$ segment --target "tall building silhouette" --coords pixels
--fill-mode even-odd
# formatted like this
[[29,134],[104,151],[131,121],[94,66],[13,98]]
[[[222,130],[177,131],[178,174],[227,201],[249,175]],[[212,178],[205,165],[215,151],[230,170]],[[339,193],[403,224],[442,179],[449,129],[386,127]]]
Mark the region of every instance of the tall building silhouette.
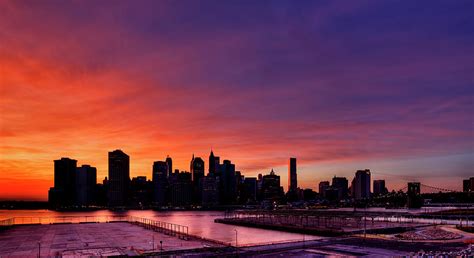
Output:
[[373,183],[373,192],[374,196],[383,195],[387,193],[388,192],[385,185],[385,180],[374,180]]
[[155,161],[153,164],[152,176],[153,186],[154,203],[159,206],[163,206],[167,204],[166,198],[167,200],[168,178],[168,170],[169,172],[168,162],[164,161]]
[[283,193],[282,186],[281,188],[280,181],[280,176],[276,175],[272,168],[270,174],[262,176],[262,191],[263,199],[269,201],[277,201],[282,197]]
[[94,204],[96,201],[96,195],[97,173],[97,169],[88,165],[83,165],[76,169],[76,204],[79,206],[88,206]]
[[347,198],[348,194],[348,180],[344,177],[338,177],[334,176],[332,180],[332,183],[331,188],[337,191],[337,199],[340,200]]
[[236,199],[237,186],[236,177],[235,164],[232,164],[230,160],[224,160],[222,165],[219,166],[219,170],[218,174],[220,179],[220,188],[219,190],[221,202],[223,204],[231,204],[235,203]]
[[212,149],[209,158],[209,162],[208,167],[209,165],[208,171],[211,176],[216,176],[219,174],[220,158],[220,157],[214,155]]
[[328,181],[321,181],[318,186],[318,190],[321,197],[325,198],[326,196],[326,190],[330,188],[330,182]]
[[54,160],[54,187],[50,189],[49,194],[49,202],[52,207],[56,208],[68,206],[75,204],[76,196],[76,176],[77,160],[72,159],[68,158],[62,158],[59,160]]
[[179,170],[175,170],[175,172],[171,174],[169,178],[170,190],[170,201],[172,206],[177,207],[185,207],[191,205],[193,198],[193,191],[191,177],[191,173],[187,172],[179,172]]
[[191,170],[193,189],[193,202],[196,204],[201,204],[202,196],[203,183],[202,181],[204,177],[204,161],[199,157],[194,157],[194,154],[191,163]]
[[291,158],[289,159],[288,168],[288,191],[291,192],[296,193],[297,189],[297,171],[296,158]]
[[108,153],[108,163],[109,167],[108,176],[108,205],[112,207],[121,206],[125,206],[127,203],[127,199],[129,190],[130,180],[130,160],[129,156],[120,150],[115,150]]
[[370,197],[371,175],[369,168],[364,170],[357,170],[351,186],[353,193],[352,193],[354,198],[357,199],[365,199]]
[[166,161],[165,159],[168,169],[166,177],[168,178],[171,174],[173,171],[172,158],[168,156],[167,155]]

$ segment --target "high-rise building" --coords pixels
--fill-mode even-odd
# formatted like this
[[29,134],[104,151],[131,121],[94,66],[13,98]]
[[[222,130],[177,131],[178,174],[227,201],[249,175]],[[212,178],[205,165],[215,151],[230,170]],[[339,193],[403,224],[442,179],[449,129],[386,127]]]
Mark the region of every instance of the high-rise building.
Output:
[[191,162],[191,166],[192,180],[194,182],[197,184],[199,182],[200,178],[204,177],[204,161],[199,157],[194,158],[194,155],[193,158]]
[[211,173],[208,174],[208,175],[201,179],[202,183],[202,206],[207,207],[213,207],[219,204],[219,178],[211,175]]
[[263,176],[262,181],[262,192],[263,198],[264,200],[273,201],[278,201],[283,195],[283,190],[280,184],[280,176],[276,175],[272,168],[270,174],[266,175]]
[[108,163],[109,167],[108,176],[108,205],[112,207],[123,206],[127,205],[127,201],[130,183],[130,157],[121,150],[115,150],[108,153]]
[[473,192],[474,192],[474,177],[471,177],[470,180],[470,191]]
[[471,188],[471,181],[470,179],[466,179],[464,180],[463,181],[463,192],[470,192]]
[[351,188],[353,193],[352,194],[353,198],[358,199],[363,199],[370,198],[370,192],[371,194],[370,188],[371,174],[369,169],[364,169],[366,170],[358,170],[355,175],[354,179],[353,179]]
[[325,196],[325,192],[330,186],[330,182],[328,181],[321,181],[318,186],[319,195],[324,198],[327,196]]
[[291,158],[289,159],[288,168],[288,191],[291,192],[296,193],[297,187],[297,171],[296,158]]
[[68,158],[62,158],[59,160],[54,160],[54,187],[49,189],[49,203],[52,208],[57,208],[74,205],[76,198],[76,174],[77,160],[72,159]]
[[377,196],[386,194],[388,192],[385,185],[385,180],[374,180],[373,183],[373,192],[374,196]]
[[152,181],[147,180],[146,176],[138,176],[131,179],[130,188],[131,188],[130,193],[130,205],[135,208],[142,209],[149,206],[153,200],[153,196],[154,192],[153,191],[154,185]]
[[208,173],[212,176],[214,176],[216,172],[215,159],[212,149],[211,152],[209,156],[208,171]]
[[96,190],[97,178],[97,169],[88,165],[83,165],[76,169],[76,204],[79,206],[89,206],[95,203]]
[[344,177],[338,177],[334,176],[332,180],[332,183],[331,187],[335,190],[337,191],[337,199],[340,200],[346,199],[348,196],[348,180]]
[[219,172],[218,174],[220,178],[220,187],[219,191],[221,203],[224,204],[234,204],[236,200],[237,186],[235,164],[232,164],[230,160],[224,160],[222,165],[219,166]]
[[173,172],[172,159],[171,157],[167,156],[166,160],[167,168],[168,166],[167,177],[166,175],[167,179],[172,172]]
[[244,190],[245,188],[244,195],[244,202],[247,203],[255,203],[257,200],[257,178],[252,177],[248,177],[244,179]]
[[186,207],[192,204],[193,196],[191,176],[192,178],[191,173],[187,172],[180,172],[175,170],[175,172],[171,174],[169,178],[170,190],[170,197],[171,205],[175,207]]
[[196,204],[201,204],[202,194],[202,180],[200,179],[204,178],[204,161],[199,157],[194,157],[194,154],[191,163],[191,171],[193,187],[193,202]]
[[153,199],[155,204],[159,206],[163,206],[167,204],[167,200],[166,196],[168,187],[168,173],[169,171],[168,162],[164,161],[155,161],[153,164],[153,175],[152,173],[153,189],[154,197]]

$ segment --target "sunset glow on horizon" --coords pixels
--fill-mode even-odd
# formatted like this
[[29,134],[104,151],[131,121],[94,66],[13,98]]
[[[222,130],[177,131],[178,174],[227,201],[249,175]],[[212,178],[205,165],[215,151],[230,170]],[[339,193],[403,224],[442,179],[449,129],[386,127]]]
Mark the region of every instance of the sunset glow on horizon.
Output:
[[0,200],[47,200],[48,190],[53,184],[53,160],[68,157],[96,167],[99,183],[107,174],[107,152],[120,148],[130,156],[131,176],[144,175],[151,179],[153,161],[173,157],[174,168],[188,171],[192,154],[202,157],[208,170],[207,161],[211,148],[218,157],[231,160],[246,177],[267,174],[273,167],[286,190],[288,158],[298,158],[298,182],[302,188],[316,188],[319,181],[342,175],[351,180],[356,170],[370,168],[374,179],[386,179],[389,190],[403,188],[409,180],[420,180],[426,184],[460,191],[463,179],[474,175],[474,1],[468,1],[268,1],[242,1],[235,5],[230,1],[0,1]]

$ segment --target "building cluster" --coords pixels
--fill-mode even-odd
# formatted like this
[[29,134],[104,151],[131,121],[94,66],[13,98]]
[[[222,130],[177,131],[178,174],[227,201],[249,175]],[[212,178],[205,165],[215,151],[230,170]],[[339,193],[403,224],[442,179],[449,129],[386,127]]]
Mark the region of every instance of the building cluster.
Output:
[[[108,176],[101,183],[97,184],[97,169],[89,165],[77,166],[77,161],[69,158],[63,158],[54,161],[54,186],[49,191],[49,203],[52,208],[89,207],[95,206],[106,207],[131,207],[136,208],[153,207],[158,208],[177,207],[190,208],[194,207],[211,208],[236,205],[271,205],[289,202],[318,200],[335,204],[363,201],[375,197],[384,198],[388,193],[384,180],[371,180],[371,173],[369,169],[357,170],[350,184],[347,178],[334,176],[331,182],[322,180],[319,184],[319,193],[315,192],[311,189],[302,189],[297,186],[297,158],[290,158],[288,162],[288,190],[285,194],[278,175],[272,170],[266,175],[260,174],[256,177],[245,177],[230,160],[222,160],[211,151],[208,161],[207,170],[203,158],[192,156],[188,171],[173,170],[173,162],[171,157],[153,163],[151,181],[144,176],[130,177],[130,157],[121,150],[115,150],[108,153]],[[420,190],[420,182],[409,182],[407,188],[407,206],[416,207],[421,205]],[[463,181],[464,192],[474,192],[474,177]]]
[[371,174],[369,169],[364,170],[357,170],[354,177],[349,187],[349,182],[347,178],[334,176],[332,182],[326,181],[321,181],[319,184],[319,193],[321,197],[329,201],[339,201],[349,199],[353,199],[358,200],[367,199],[371,197],[384,195],[388,193],[388,191],[385,185],[385,180],[373,180],[373,193],[371,190]]
[[[54,161],[54,186],[49,191],[49,203],[52,208],[82,207],[89,206],[128,207],[210,207],[229,205],[257,204],[264,201],[273,202],[278,202],[286,196],[280,183],[280,178],[273,170],[267,175],[260,174],[256,177],[244,177],[240,171],[236,171],[235,165],[229,160],[222,160],[211,151],[206,174],[204,160],[199,157],[192,157],[188,171],[173,170],[172,158],[168,156],[164,161],[154,161],[152,168],[152,179],[148,181],[145,176],[130,177],[130,157],[120,149],[108,153],[108,176],[104,179],[102,184],[96,184],[97,174],[96,168],[86,165],[77,168],[77,161],[69,158],[63,158]],[[296,158],[291,158],[289,162],[289,192],[298,190],[296,180]]]

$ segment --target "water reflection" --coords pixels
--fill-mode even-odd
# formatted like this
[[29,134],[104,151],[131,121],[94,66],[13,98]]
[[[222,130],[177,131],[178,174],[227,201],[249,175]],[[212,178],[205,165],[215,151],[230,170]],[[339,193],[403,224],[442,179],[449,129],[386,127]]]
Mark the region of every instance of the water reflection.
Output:
[[115,212],[106,210],[83,212],[60,212],[45,210],[0,210],[0,218],[17,217],[33,217],[50,218],[64,216],[117,216],[117,215],[141,217],[177,224],[184,225],[189,227],[189,233],[230,243],[235,243],[235,228],[238,233],[238,239],[239,245],[263,243],[274,243],[278,242],[317,239],[322,237],[311,236],[300,234],[252,228],[214,223],[214,218],[223,217],[224,213],[215,211],[165,211],[161,212],[148,210],[140,211],[131,211]]

